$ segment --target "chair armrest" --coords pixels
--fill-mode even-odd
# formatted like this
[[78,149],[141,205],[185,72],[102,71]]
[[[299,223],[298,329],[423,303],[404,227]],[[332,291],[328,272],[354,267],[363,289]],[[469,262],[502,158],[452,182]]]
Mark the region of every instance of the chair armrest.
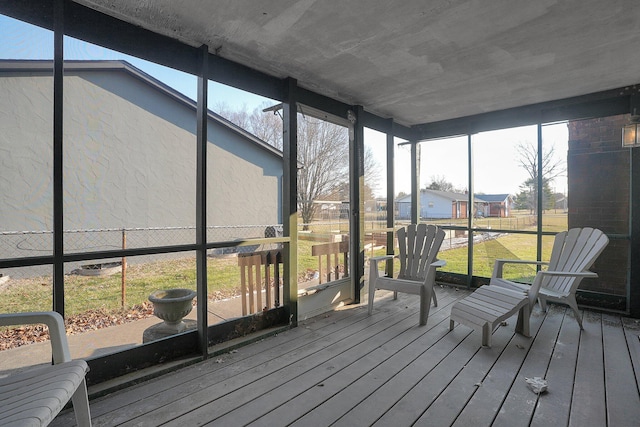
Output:
[[377,267],[377,264],[381,261],[385,261],[393,259],[396,256],[394,255],[381,255],[383,256],[378,256],[369,258],[369,260],[372,265],[375,264]]
[[502,278],[503,272],[503,268],[505,264],[520,264],[543,265],[547,265],[550,263],[543,261],[530,260],[510,259],[496,259],[494,264],[494,268],[492,278]]
[[536,276],[531,286],[527,292],[528,296],[529,295],[531,307],[534,304],[539,292],[542,287],[542,281],[545,276],[552,276],[559,277],[563,276],[568,277],[577,277],[584,278],[589,277],[593,278],[598,277],[596,273],[589,271],[574,272],[558,271],[539,271]]
[[31,324],[44,324],[48,326],[52,350],[53,360],[55,364],[72,361],[69,349],[64,321],[61,315],[56,312],[31,312],[29,313],[22,313],[0,314],[0,326],[20,325]]
[[[369,258],[370,264],[369,283],[374,284],[379,277],[380,277],[379,264],[380,261],[385,261],[393,259],[395,255],[383,255]],[[376,285],[369,285],[374,286]]]
[[438,260],[430,264],[431,268],[432,267],[438,268],[443,267],[446,265],[446,261],[444,260]]
[[565,276],[572,277],[593,278],[597,278],[598,274],[594,272],[589,271],[579,272],[573,272],[553,271],[540,271],[538,274],[549,276]]

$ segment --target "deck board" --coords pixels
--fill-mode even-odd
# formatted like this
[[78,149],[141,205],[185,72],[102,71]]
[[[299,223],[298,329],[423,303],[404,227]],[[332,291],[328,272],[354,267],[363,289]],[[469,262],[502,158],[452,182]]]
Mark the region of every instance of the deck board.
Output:
[[[623,330],[627,344],[627,346],[633,367],[636,385],[640,385],[640,320],[638,319],[622,318]],[[640,387],[638,391],[640,392]]]
[[640,425],[640,402],[637,385],[635,378],[631,373],[633,369],[629,351],[624,351],[627,344],[619,317],[603,314],[602,321],[605,375],[606,403],[608,426],[624,425],[625,420],[632,419],[637,420]]
[[[458,374],[477,352],[478,348],[468,345],[458,345],[431,369],[424,369],[432,363],[424,358],[418,359],[418,363],[411,369],[412,381],[406,385],[412,384],[410,388],[405,394],[389,394],[386,399],[396,399],[398,395],[402,396],[390,409],[380,416],[374,425],[410,425],[420,417],[428,404],[438,397],[451,381],[451,374]],[[463,339],[461,344],[474,339],[469,335]]]
[[[319,316],[312,322],[306,322],[299,327],[278,335],[242,348],[236,352],[214,357],[197,365],[163,376],[162,380],[154,382],[154,387],[149,387],[145,384],[131,387],[116,394],[104,405],[101,399],[91,404],[92,416],[106,414],[98,418],[105,421],[104,425],[119,425],[138,416],[142,416],[166,403],[173,402],[177,396],[190,394],[190,389],[196,390],[205,375],[212,382],[220,382],[237,375],[244,370],[249,370],[280,356],[282,346],[287,345],[290,351],[295,351],[295,348],[309,346],[314,341],[320,340],[349,326],[355,314],[344,311],[338,311],[325,316]],[[224,369],[231,364],[235,365],[233,369]]]
[[606,409],[604,379],[604,367],[602,339],[602,317],[600,313],[585,311],[583,318],[584,330],[580,338],[579,351],[574,380],[574,392],[571,405],[569,427],[579,427],[589,425],[606,426]]
[[556,310],[555,315],[546,316],[530,348],[525,357],[519,370],[513,379],[511,387],[493,424],[497,427],[500,426],[509,427],[528,426],[532,417],[535,406],[540,398],[544,398],[548,395],[535,395],[526,382],[526,378],[538,377],[546,378],[546,373],[563,318],[559,313],[564,313],[564,309],[554,305],[549,310]]
[[[90,401],[94,426],[190,426],[194,425],[231,426],[345,426],[390,425],[397,427],[412,425],[465,426],[533,425],[618,426],[634,425],[640,417],[640,397],[638,385],[640,346],[638,322],[585,310],[583,314],[585,331],[581,332],[570,309],[553,303],[545,315],[536,305],[531,318],[531,339],[515,333],[516,315],[493,333],[491,349],[481,347],[481,334],[462,324],[449,331],[448,319],[452,303],[466,295],[466,291],[437,287],[439,307],[432,307],[426,327],[417,325],[419,297],[401,294],[398,300],[392,300],[387,293],[378,293],[373,315],[368,317],[365,305],[348,307],[301,322],[298,327],[145,382]],[[524,379],[530,376],[547,377],[550,392],[537,396],[529,389]],[[72,411],[65,411],[54,420],[52,426],[72,426],[75,422]]]
[[[476,355],[454,379],[447,388],[420,418],[419,424],[426,425],[433,420],[439,425],[452,425],[457,421],[469,426],[470,420],[466,420],[464,415],[459,419],[467,407],[491,407],[491,401],[496,395],[494,386],[496,378],[510,366],[516,367],[521,365],[528,346],[521,343],[522,337],[513,333],[517,318],[517,313],[507,320],[507,325],[499,327],[494,333],[492,340],[493,344],[491,348],[482,348]],[[537,332],[540,323],[532,319],[531,328],[532,335]],[[487,424],[495,417],[495,410],[490,410],[486,415]],[[502,399],[494,403],[498,409]],[[510,383],[512,374],[508,374],[508,383]],[[505,390],[506,383],[499,388]],[[474,334],[471,336],[477,339],[479,335]]]
[[431,346],[408,364],[402,367],[397,374],[390,378],[380,387],[374,390],[366,389],[370,394],[348,412],[342,411],[341,416],[336,425],[341,426],[366,425],[371,425],[396,403],[398,399],[408,392],[420,377],[431,371],[457,347],[460,341],[470,334],[469,330],[446,334],[447,321],[440,324],[441,335],[436,344]]
[[360,356],[359,360],[340,372],[333,373],[319,384],[296,396],[285,405],[281,405],[273,411],[251,425],[261,425],[268,426],[292,423],[308,426],[310,422],[329,425],[366,397],[369,393],[394,376],[400,370],[430,347],[441,334],[436,330],[443,328],[448,318],[447,306],[455,300],[451,298],[443,298],[439,303],[439,307],[432,308],[430,322],[426,328],[417,326],[410,327],[389,341],[380,341],[377,348],[368,354]]
[[[421,415],[417,421],[417,425],[451,425],[458,417],[460,413],[484,381],[485,377],[497,361],[500,353],[511,336],[505,327],[500,329],[493,334],[493,348],[479,350],[466,364],[463,368]],[[477,339],[476,334],[472,334],[468,339]]]
[[[490,425],[496,417],[507,395],[527,353],[532,345],[532,340],[519,335],[513,334],[507,344],[499,338],[490,351],[497,351],[497,360],[473,392],[468,401],[452,424],[458,426],[481,425]],[[538,314],[531,317],[530,332],[535,338],[544,318]],[[498,331],[507,331],[507,327],[500,327]],[[513,323],[516,317],[508,322]],[[499,337],[494,334],[494,339]],[[490,349],[483,349],[484,352]]]
[[[243,407],[237,410],[238,414],[230,413],[215,422],[243,421],[242,415],[245,411],[252,412],[251,408],[261,404],[260,411],[269,411],[264,421],[272,420],[281,422],[290,422],[295,421],[295,412],[300,411],[299,404],[299,396],[306,393],[314,396],[313,400],[320,401],[323,395],[331,395],[333,391],[339,391],[403,349],[418,337],[425,334],[430,328],[422,328],[415,325],[415,315],[412,314],[382,333],[374,334],[355,346],[319,365],[311,367],[300,377],[295,379],[295,384],[282,385],[277,388],[285,388],[287,392],[280,392],[276,390],[250,403],[251,407]],[[439,307],[433,309],[443,321],[446,316],[442,301]],[[282,400],[291,397],[286,406],[282,406]],[[280,416],[270,413],[280,407]],[[274,425],[265,422],[261,419],[259,425]],[[334,353],[333,349],[328,348],[327,351]]]
[[565,314],[561,327],[546,374],[546,378],[549,382],[552,391],[538,400],[534,415],[531,424],[533,426],[546,427],[550,425],[568,425],[571,399],[573,394],[574,372],[577,360],[580,329],[574,318],[568,316],[569,310],[565,308]]
[[[259,354],[250,360],[251,367],[243,366],[241,371],[228,378],[224,372],[216,375],[206,375],[191,383],[197,383],[197,391],[185,394],[183,398],[176,400],[173,396],[182,389],[168,390],[168,396],[171,400],[160,405],[153,405],[157,408],[123,425],[157,425],[158,421],[180,416],[183,425],[193,425],[194,420],[203,419],[215,420],[236,408],[246,404],[260,396],[287,382],[294,382],[293,387],[298,387],[297,383],[306,384],[296,378],[323,363],[329,363],[329,359],[359,344],[372,336],[398,333],[415,323],[415,311],[418,301],[411,301],[408,309],[376,313],[370,317],[362,314],[328,335],[315,340],[304,340],[300,342],[285,342],[280,346]],[[268,370],[259,368],[268,365]],[[379,327],[374,326],[379,323],[385,323]]]

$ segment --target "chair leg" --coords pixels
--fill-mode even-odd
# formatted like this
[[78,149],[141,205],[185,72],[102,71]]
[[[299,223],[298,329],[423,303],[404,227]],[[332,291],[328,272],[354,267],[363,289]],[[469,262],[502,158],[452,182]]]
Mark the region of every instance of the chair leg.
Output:
[[427,324],[428,317],[429,313],[432,296],[432,290],[425,286],[422,286],[420,290],[420,318],[419,323],[421,327]]
[[575,315],[575,317],[578,323],[581,330],[584,330],[581,317],[578,311],[577,303],[575,299],[575,297],[569,296],[566,301],[567,303],[572,309]]
[[519,310],[517,320],[515,331],[526,337],[530,338],[530,320],[531,308],[529,304],[527,304]]
[[455,326],[455,322],[452,320],[450,320],[449,330],[451,331],[453,330]]
[[376,280],[378,277],[378,268],[376,263],[372,262],[370,264],[369,282],[368,280],[369,287],[368,310],[368,315],[371,315],[373,310],[373,301],[374,301],[376,286],[375,288]]
[[396,291],[394,291],[393,298],[395,300],[397,300],[398,296],[398,292]]
[[543,312],[547,312],[547,303],[546,298],[538,296],[538,301]]
[[80,427],[91,427],[91,419],[88,399],[88,395],[86,385],[86,380],[83,380],[74,393],[72,397],[73,409],[75,414],[77,425]]
[[375,298],[375,287],[371,281],[370,281],[369,285],[369,289],[368,308],[368,315],[372,315],[374,296]]
[[437,298],[435,290],[435,288],[432,288],[432,296],[433,304],[436,308],[438,305]]
[[482,330],[482,345],[488,348],[491,348],[491,344],[492,332],[490,324],[488,322],[483,325]]

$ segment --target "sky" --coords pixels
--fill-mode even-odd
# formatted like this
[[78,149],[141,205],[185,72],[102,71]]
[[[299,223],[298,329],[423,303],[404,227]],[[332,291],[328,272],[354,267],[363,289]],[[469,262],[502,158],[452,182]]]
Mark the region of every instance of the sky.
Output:
[[[65,37],[64,50],[65,59],[76,60],[124,60],[193,99],[196,99],[197,81],[195,76],[134,57],[69,37]],[[0,59],[53,59],[53,32],[4,16],[0,16]],[[246,105],[251,111],[269,99],[214,82],[210,82],[209,95],[210,103],[215,104],[220,100],[226,103],[231,108],[242,108]]]
[[[486,194],[515,194],[519,192],[519,188],[529,177],[526,169],[521,166],[521,154],[517,151],[520,144],[537,146],[537,125],[474,134],[472,138],[474,185],[474,192]],[[422,152],[421,184],[424,189],[431,182],[433,177],[443,177],[459,189],[469,188],[468,177],[467,149],[468,139],[466,135],[461,137],[421,142]],[[543,148],[544,152],[554,146],[554,162],[559,162],[564,167],[566,159],[568,131],[565,123],[542,126]],[[566,173],[554,180],[551,186],[557,192],[566,193]]]
[[[525,169],[519,166],[518,144],[537,143],[536,126],[530,126],[477,134],[472,136],[475,193],[494,194],[517,194],[520,185],[528,178]],[[467,136],[421,142],[421,157],[420,184],[421,188],[428,186],[433,179],[444,179],[458,189],[464,190],[468,189]],[[98,60],[125,60],[140,69],[191,98],[196,99],[197,80],[195,76],[133,57],[122,53],[66,37],[64,48],[65,59]],[[53,59],[53,37],[52,32],[0,15],[0,59]],[[245,109],[250,112],[266,103],[278,102],[215,82],[209,82],[209,108],[215,111],[218,104],[223,102],[231,110]],[[567,125],[561,123],[543,127],[543,143],[545,147],[553,145],[557,161],[565,164],[567,147]],[[410,154],[409,145],[397,145],[396,160],[395,193],[410,193],[410,173],[404,165],[409,165]],[[365,133],[365,145],[369,148],[384,176],[386,160],[386,135],[366,128]],[[566,193],[566,174],[551,184],[555,191]],[[386,197],[384,182],[376,186],[375,196]]]
[[[520,164],[519,144],[537,144],[537,126],[528,126],[472,135],[474,186],[474,194],[516,194],[521,191],[520,187],[528,178],[527,171]],[[463,191],[469,189],[468,136],[463,136],[420,142],[421,165],[420,170],[420,188],[425,188],[435,180],[443,179],[453,185],[455,189]],[[566,169],[566,159],[568,132],[566,122],[542,126],[543,146],[545,151],[554,146],[554,161]],[[401,165],[408,165],[410,161],[410,146],[397,139],[395,177],[396,193],[403,192],[409,194],[411,178],[409,169]],[[365,144],[371,148],[380,165],[384,168],[386,156],[386,137],[378,131],[365,132]],[[551,184],[552,189],[556,192],[567,194],[566,172]]]

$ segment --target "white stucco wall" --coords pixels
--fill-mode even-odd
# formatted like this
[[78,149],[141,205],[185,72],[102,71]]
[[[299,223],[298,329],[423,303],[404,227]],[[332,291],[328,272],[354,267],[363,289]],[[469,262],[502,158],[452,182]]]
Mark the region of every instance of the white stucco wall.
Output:
[[[51,182],[53,166],[52,152],[53,130],[53,79],[47,76],[19,77],[15,75],[5,75],[0,81],[0,231],[12,231],[21,230],[44,231],[52,229],[52,189]],[[52,245],[50,241],[47,245],[50,249]]]
[[282,159],[255,148],[251,141],[233,136],[233,131],[218,126],[214,137],[210,124],[209,139],[214,142],[208,146],[208,161],[207,165],[208,179],[207,195],[208,199],[208,223],[212,225],[276,224],[281,222],[280,202],[281,198]]
[[[188,122],[189,112],[173,104],[169,98],[150,90],[133,78],[126,76],[117,76],[117,89],[122,93],[115,93],[80,77],[71,75],[65,77],[64,128],[64,149],[65,228],[162,227],[184,225],[195,226],[195,123],[189,128],[182,128],[179,123]],[[171,121],[159,115],[170,108],[174,116]],[[143,97],[160,111],[149,110],[139,97]],[[104,74],[105,81],[114,77]]]
[[[70,72],[64,75],[64,229],[195,226],[196,168],[195,110],[123,71],[92,71],[81,74]],[[52,230],[52,189],[53,93],[51,76],[23,75],[0,75],[0,190],[3,199],[0,205],[0,231]],[[210,121],[208,153],[208,225],[245,225],[278,223],[281,195],[282,159],[216,122]]]

